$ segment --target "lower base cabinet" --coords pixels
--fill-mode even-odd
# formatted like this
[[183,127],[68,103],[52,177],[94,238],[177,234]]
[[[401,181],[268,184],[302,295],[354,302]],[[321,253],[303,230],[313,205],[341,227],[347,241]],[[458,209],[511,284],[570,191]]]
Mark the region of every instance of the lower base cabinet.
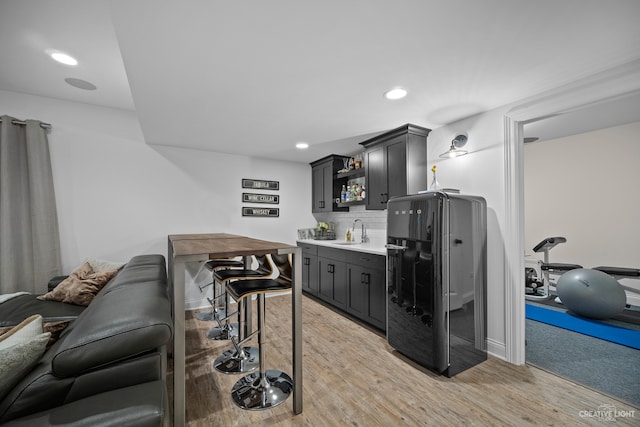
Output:
[[[386,260],[385,256],[304,244],[299,244],[303,249],[303,291],[317,297],[331,305],[381,330],[386,330]],[[317,287],[313,287],[308,284],[317,283]],[[307,246],[315,246],[315,251]],[[316,277],[310,277],[315,273]]]
[[319,291],[318,262],[317,251],[318,247],[317,245],[299,244],[302,250],[302,287],[303,291],[315,296],[317,296]]
[[347,312],[379,329],[386,330],[386,260],[384,256],[353,252],[347,258],[348,283],[347,281],[348,299]]
[[[346,278],[346,263],[337,259],[324,257],[319,255],[318,258],[319,284],[319,288],[318,297],[338,308],[345,309],[347,305]],[[323,253],[321,250],[319,253]]]

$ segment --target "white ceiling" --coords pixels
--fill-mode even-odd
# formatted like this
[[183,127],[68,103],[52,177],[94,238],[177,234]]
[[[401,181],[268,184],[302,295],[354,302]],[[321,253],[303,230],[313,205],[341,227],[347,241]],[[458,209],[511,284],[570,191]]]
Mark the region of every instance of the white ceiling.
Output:
[[[640,58],[640,0],[317,0],[172,1],[168,0],[22,0],[0,2],[0,89],[136,111],[147,143],[308,162],[329,153],[352,153],[359,140],[409,122],[431,128],[522,99]],[[74,56],[81,62],[75,68],[56,63],[45,55],[46,49],[58,49]],[[384,99],[382,93],[396,85],[409,89],[409,96],[396,102]],[[98,86],[96,91],[85,91],[65,84],[65,77],[81,78]],[[307,151],[296,150],[293,145],[302,140],[312,145]]]

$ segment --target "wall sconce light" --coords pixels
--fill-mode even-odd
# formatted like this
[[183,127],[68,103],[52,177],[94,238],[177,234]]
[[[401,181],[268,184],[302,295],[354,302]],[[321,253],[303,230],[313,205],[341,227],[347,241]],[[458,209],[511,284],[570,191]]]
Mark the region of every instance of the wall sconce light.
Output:
[[449,150],[439,156],[441,158],[452,158],[462,156],[468,154],[468,151],[460,149],[462,147],[467,143],[467,135],[458,135],[452,140],[451,145]]

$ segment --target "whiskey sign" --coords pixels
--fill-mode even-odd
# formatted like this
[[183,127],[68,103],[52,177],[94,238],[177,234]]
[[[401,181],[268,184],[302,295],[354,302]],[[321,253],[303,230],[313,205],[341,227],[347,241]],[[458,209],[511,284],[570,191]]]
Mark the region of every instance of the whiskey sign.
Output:
[[279,217],[279,208],[272,208],[250,207],[242,207],[242,216],[259,217]]
[[275,204],[279,204],[279,195],[266,194],[252,193],[242,193],[242,201],[245,203],[258,203]]
[[242,188],[246,188],[258,190],[279,190],[279,181],[258,180],[250,179],[242,179]]

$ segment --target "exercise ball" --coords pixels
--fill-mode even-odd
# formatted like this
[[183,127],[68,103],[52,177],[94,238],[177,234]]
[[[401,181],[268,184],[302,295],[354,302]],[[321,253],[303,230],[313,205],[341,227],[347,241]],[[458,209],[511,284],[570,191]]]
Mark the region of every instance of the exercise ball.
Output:
[[579,315],[595,319],[607,319],[623,311],[626,303],[626,296],[623,288],[613,277],[601,271],[589,269],[574,269],[565,273],[559,278],[556,288],[559,297],[569,310]]

